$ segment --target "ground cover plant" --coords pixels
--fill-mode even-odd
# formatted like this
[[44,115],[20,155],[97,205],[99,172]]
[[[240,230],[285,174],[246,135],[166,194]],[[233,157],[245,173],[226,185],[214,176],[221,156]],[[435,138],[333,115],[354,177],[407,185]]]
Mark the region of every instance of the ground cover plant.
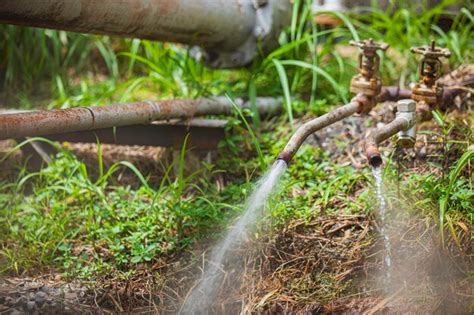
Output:
[[[384,10],[376,2],[351,14],[329,13],[341,22],[337,27],[325,28],[315,24],[308,1],[295,0],[293,22],[280,38],[281,47],[267,56],[262,56],[247,68],[236,70],[211,70],[192,58],[188,47],[173,44],[1,25],[0,76],[2,106],[16,108],[62,108],[150,99],[192,98],[213,95],[226,95],[230,97],[284,96],[284,114],[265,120],[252,110],[234,111],[214,161],[189,168],[187,160],[194,154],[185,143],[168,161],[157,161],[153,171],[141,164],[123,160],[106,162],[106,148],[99,143],[90,150],[87,161],[78,157],[72,144],[53,144],[60,151],[49,164],[35,172],[29,171],[16,149],[25,143],[9,143],[0,158],[0,273],[5,277],[35,277],[49,275],[70,281],[78,280],[95,293],[95,305],[107,310],[127,311],[139,306],[153,306],[164,312],[175,312],[195,276],[201,252],[221,236],[242,211],[243,202],[252,190],[252,184],[271,164],[298,125],[350,99],[349,83],[356,70],[356,50],[347,49],[349,40],[369,38],[389,43],[392,47],[382,58],[381,75],[385,84],[407,86],[418,79],[416,57],[409,52],[410,47],[426,44],[433,38],[454,53],[445,67],[448,71],[473,61],[472,42],[473,4],[446,0],[429,8],[426,3],[414,4],[410,1],[392,2]],[[384,292],[361,293],[363,273],[381,267],[376,253],[381,251],[377,235],[376,202],[373,197],[372,177],[362,154],[363,131],[393,116],[384,104],[368,118],[356,118],[319,134],[300,149],[283,180],[281,192],[272,202],[266,219],[253,236],[255,247],[250,249],[248,281],[241,285],[247,289],[241,296],[248,312],[344,312],[344,306],[379,311],[386,305],[377,300]],[[474,194],[472,188],[472,101],[469,96],[447,112],[435,112],[433,121],[421,127],[419,137],[426,147],[401,152],[388,144],[385,177],[394,183],[388,192],[392,206],[406,208],[414,227],[426,221],[426,229],[418,233],[441,238],[440,250],[460,260],[455,284],[467,293],[472,286],[472,230]],[[453,13],[448,7],[454,4],[461,8]]]

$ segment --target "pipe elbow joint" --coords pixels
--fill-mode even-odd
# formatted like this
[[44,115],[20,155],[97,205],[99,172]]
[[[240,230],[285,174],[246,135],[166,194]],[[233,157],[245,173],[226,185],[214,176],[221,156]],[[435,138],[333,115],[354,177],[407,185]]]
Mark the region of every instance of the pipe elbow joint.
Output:
[[412,100],[402,100],[398,102],[398,109],[396,117],[393,121],[371,133],[366,141],[365,147],[365,151],[369,164],[373,167],[378,167],[382,165],[382,160],[378,145],[380,143],[385,140],[390,138],[398,133],[398,141],[397,145],[406,147],[409,146],[413,146],[415,142],[416,130],[416,103]]

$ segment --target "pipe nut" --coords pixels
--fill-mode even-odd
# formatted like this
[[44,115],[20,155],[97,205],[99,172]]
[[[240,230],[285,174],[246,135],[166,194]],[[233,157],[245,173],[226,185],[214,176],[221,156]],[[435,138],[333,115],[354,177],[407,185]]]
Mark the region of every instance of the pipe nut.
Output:
[[412,148],[415,144],[415,138],[409,136],[403,135],[405,136],[399,136],[397,143],[398,146],[404,148]]
[[397,102],[397,108],[399,112],[414,112],[416,109],[416,103],[414,100],[410,99],[404,99]]

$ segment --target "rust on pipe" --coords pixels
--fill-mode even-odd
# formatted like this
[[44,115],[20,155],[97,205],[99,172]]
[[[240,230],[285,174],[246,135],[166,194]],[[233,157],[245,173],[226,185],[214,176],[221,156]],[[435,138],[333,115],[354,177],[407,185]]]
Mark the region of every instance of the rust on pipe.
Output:
[[[196,116],[215,115],[229,115],[233,110],[233,105],[227,97],[215,97],[190,100],[148,101],[132,103],[78,108],[23,112],[0,115],[0,140],[25,137],[48,135],[69,132],[90,130],[120,126],[140,124],[146,124],[158,120],[164,120],[176,118],[191,118]],[[280,98],[261,97],[257,99],[257,108],[260,114],[266,115],[280,111],[283,103]],[[250,104],[242,99],[235,99],[236,105],[243,108],[249,108]]]
[[410,127],[410,122],[406,118],[400,117],[396,117],[393,121],[371,133],[367,138],[365,144],[365,150],[368,161],[371,166],[375,168],[380,166],[382,164],[382,160],[380,152],[378,148],[378,144],[398,133],[399,131],[406,130]]
[[[466,87],[474,86],[474,79],[470,78],[461,82],[460,82],[458,86],[450,87],[452,86],[444,86],[443,92],[440,103],[437,107],[444,110],[454,105],[454,99],[459,95],[466,93]],[[395,102],[402,99],[412,99],[412,90],[403,89],[398,86],[385,86],[381,88],[381,92],[376,98],[377,102],[381,102],[390,101]]]
[[381,88],[381,92],[380,93],[377,97],[377,102],[393,101],[397,101],[401,99],[410,99],[411,97],[411,90],[402,89],[398,86],[385,86]]
[[201,46],[205,51],[205,56],[209,65],[216,67],[231,67],[242,66],[249,63],[257,53],[257,43],[261,41],[264,52],[270,51],[278,46],[278,38],[281,31],[289,22],[291,3],[287,0],[269,0],[265,1],[245,0],[104,0],[97,1],[82,0],[1,0],[0,11],[0,23],[47,28],[86,33],[121,36]]
[[278,159],[282,159],[287,163],[289,163],[299,148],[303,143],[307,137],[317,131],[345,118],[352,115],[360,110],[362,104],[358,101],[356,96],[350,103],[340,107],[335,110],[307,122],[298,128],[294,135],[290,139],[284,149],[278,157]]
[[255,14],[250,1],[246,1],[242,4],[236,0],[216,1],[212,11],[212,1],[198,0],[104,0],[97,1],[83,0],[3,0],[0,9],[0,21],[4,23],[72,31],[86,33],[126,36],[153,40],[178,42],[190,44],[199,44],[210,47],[220,46],[221,49],[232,49],[246,40],[252,31],[255,18]]

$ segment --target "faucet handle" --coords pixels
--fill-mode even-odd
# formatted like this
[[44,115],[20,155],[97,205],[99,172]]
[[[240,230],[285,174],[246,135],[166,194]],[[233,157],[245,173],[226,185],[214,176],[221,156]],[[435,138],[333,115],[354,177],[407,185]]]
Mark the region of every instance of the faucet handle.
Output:
[[422,55],[421,62],[419,68],[419,75],[423,82],[424,82],[429,86],[433,85],[436,80],[441,76],[442,72],[442,64],[440,58],[447,58],[451,56],[451,51],[447,48],[437,47],[434,40],[432,40],[430,45],[416,47],[412,47],[411,50],[412,53]]
[[379,56],[375,53],[379,50],[384,51],[388,49],[389,45],[385,43],[380,43],[376,42],[371,38],[367,39],[358,41],[350,41],[350,45],[360,48],[359,61],[359,72],[368,82],[373,78],[375,78],[379,68],[380,60]]
[[[389,45],[385,43],[377,43],[371,37],[370,39],[357,41],[350,41],[350,45],[360,48],[360,53],[358,58],[359,64],[358,70],[359,74],[354,76],[351,81],[350,91],[355,94],[361,93],[372,98],[379,94],[381,89],[381,82],[377,75],[380,64],[380,59],[376,52],[380,50],[384,51],[388,49]],[[366,108],[363,112],[368,112],[375,104],[374,100],[372,100],[371,105]]]
[[355,41],[352,40],[349,42],[351,46],[354,46],[360,48],[360,49],[364,55],[369,56],[367,55],[372,55],[378,50],[386,51],[389,47],[390,46],[386,43],[382,42],[375,42],[372,38],[368,38],[370,39]]
[[423,55],[423,59],[438,59],[442,57],[449,58],[451,55],[450,49],[436,46],[435,40],[432,40],[430,45],[415,47],[413,47],[410,49],[412,53],[417,54]]

